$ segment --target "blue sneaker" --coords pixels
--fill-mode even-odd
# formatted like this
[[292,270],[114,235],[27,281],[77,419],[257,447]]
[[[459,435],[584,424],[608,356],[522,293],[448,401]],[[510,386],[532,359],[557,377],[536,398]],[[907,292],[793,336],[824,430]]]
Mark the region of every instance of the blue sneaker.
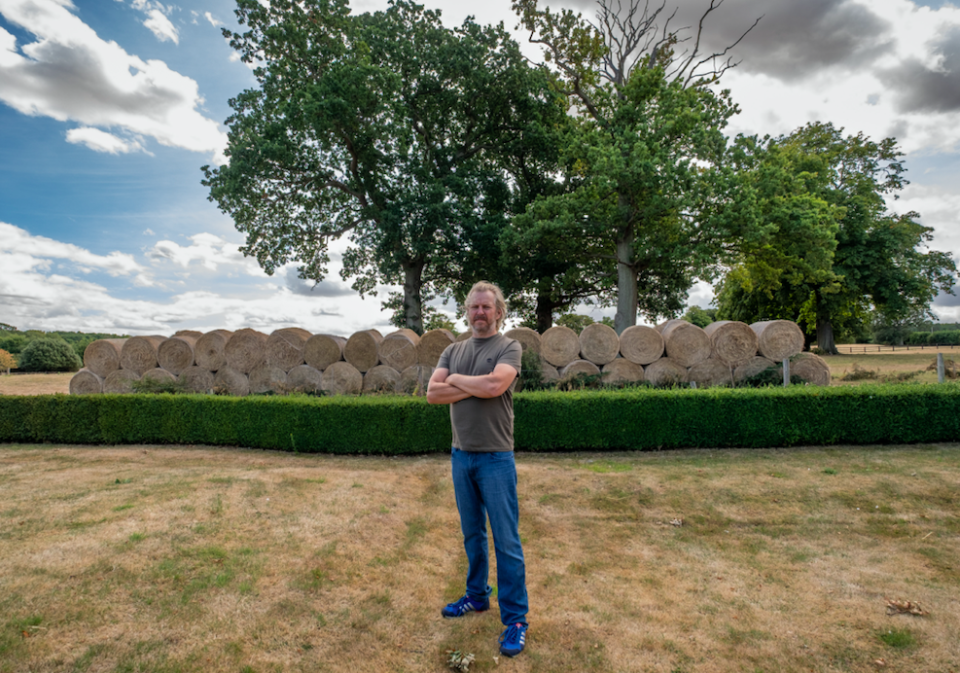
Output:
[[524,648],[526,633],[528,629],[528,625],[518,623],[507,628],[501,635],[499,639],[501,654],[506,656],[513,657],[522,652]]
[[457,601],[447,605],[441,611],[442,616],[446,618],[457,618],[474,611],[481,612],[487,611],[491,605],[488,598],[477,600],[466,595]]

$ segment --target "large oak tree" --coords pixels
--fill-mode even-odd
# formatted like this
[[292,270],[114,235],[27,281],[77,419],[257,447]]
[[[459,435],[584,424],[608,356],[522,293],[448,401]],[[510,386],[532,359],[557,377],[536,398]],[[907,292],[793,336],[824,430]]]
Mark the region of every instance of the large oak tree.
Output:
[[438,13],[404,0],[394,0],[386,11],[353,15],[346,0],[238,0],[237,16],[246,33],[224,32],[245,62],[253,65],[258,84],[230,101],[228,165],[203,168],[210,196],[246,236],[243,253],[254,256],[268,273],[289,262],[299,262],[301,277],[320,282],[328,272],[330,242],[346,235],[352,244],[344,256],[343,274],[361,294],[375,291],[377,283],[402,283],[405,325],[422,333],[422,298],[459,280],[475,232],[502,227],[510,177],[497,158],[502,149],[522,144],[545,120],[564,113],[542,72],[530,66],[503,27],[481,27],[469,19],[456,30],[443,27]]

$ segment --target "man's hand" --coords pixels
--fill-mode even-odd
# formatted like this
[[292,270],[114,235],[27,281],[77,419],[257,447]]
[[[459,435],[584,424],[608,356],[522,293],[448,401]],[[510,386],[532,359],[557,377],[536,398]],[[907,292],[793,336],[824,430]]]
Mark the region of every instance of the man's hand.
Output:
[[428,385],[427,400],[432,404],[450,404],[472,396],[486,399],[498,397],[506,391],[517,376],[517,370],[510,365],[502,363],[497,365],[491,374],[479,376],[472,376],[460,374],[450,374],[448,369],[437,369],[433,374]]

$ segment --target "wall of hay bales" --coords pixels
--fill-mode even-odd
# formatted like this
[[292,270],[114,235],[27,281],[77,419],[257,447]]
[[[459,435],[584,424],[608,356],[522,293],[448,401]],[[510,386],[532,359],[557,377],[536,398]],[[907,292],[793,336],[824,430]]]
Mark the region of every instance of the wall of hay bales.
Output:
[[[251,329],[206,332],[181,331],[168,338],[160,335],[93,341],[84,352],[84,368],[71,379],[70,394],[133,393],[135,381],[179,382],[191,391],[242,396],[261,393],[322,392],[329,394],[355,394],[363,392],[386,392],[422,395],[443,350],[458,339],[470,338],[468,333],[456,337],[446,329],[428,331],[421,336],[408,329],[384,335],[376,330],[364,330],[347,337],[313,333],[297,328],[283,328],[269,334]],[[527,328],[511,329],[504,334],[519,341],[524,350],[539,354],[545,380],[559,380],[583,373],[601,375],[606,382],[696,383],[699,388],[734,383],[801,354],[804,342],[799,326],[786,320],[747,324],[730,321],[716,322],[703,329],[682,320],[672,320],[656,327],[632,326],[619,335],[609,326],[593,323],[579,334],[566,327],[554,326],[542,334]],[[824,385],[830,384],[829,369],[819,356],[804,354],[791,364],[791,372],[809,382]]]

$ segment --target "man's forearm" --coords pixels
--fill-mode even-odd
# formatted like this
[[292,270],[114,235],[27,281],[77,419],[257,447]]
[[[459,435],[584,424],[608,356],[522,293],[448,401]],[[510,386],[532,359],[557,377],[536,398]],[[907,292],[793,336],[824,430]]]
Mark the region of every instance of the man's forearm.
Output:
[[463,391],[469,396],[473,396],[481,398],[489,398],[497,396],[502,393],[495,393],[496,381],[491,375],[475,376],[460,374],[452,374],[446,378],[446,383]]
[[449,383],[449,376],[446,382],[431,382],[428,389],[428,402],[435,404],[451,404],[473,396],[457,386]]

